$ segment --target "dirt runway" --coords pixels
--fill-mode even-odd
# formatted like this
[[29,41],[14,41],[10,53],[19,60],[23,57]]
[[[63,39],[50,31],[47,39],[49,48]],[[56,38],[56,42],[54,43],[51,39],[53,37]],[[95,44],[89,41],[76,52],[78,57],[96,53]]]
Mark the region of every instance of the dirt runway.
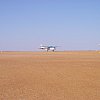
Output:
[[68,51],[66,52],[1,52],[0,55],[0,100],[100,100],[100,53],[97,51]]

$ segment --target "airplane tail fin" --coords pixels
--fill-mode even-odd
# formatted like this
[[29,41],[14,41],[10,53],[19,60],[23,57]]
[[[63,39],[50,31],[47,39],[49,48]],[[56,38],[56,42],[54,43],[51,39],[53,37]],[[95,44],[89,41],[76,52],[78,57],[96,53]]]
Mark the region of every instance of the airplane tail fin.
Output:
[[42,45],[41,43],[40,47],[44,46]]

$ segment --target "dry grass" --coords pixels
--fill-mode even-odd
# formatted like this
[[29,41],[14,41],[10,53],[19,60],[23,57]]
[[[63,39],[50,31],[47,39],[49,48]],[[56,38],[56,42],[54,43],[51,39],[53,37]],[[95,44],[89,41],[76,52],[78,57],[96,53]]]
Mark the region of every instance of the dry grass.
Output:
[[82,51],[80,52],[3,52],[0,56],[0,100],[100,100],[100,53],[93,51]]

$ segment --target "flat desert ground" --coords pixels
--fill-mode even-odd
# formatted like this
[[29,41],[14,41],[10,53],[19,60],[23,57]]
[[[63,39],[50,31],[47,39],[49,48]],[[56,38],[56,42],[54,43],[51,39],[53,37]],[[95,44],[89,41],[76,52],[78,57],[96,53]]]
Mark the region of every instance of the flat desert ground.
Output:
[[98,51],[67,51],[65,52],[1,52],[0,55],[0,100],[100,100],[100,52]]

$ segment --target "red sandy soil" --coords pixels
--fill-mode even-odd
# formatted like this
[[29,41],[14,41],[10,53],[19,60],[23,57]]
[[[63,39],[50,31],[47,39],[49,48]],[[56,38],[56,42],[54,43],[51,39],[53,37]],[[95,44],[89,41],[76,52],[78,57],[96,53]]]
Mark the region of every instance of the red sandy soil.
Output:
[[0,100],[100,100],[100,55],[99,51],[69,51],[67,52],[2,52],[0,55]]

